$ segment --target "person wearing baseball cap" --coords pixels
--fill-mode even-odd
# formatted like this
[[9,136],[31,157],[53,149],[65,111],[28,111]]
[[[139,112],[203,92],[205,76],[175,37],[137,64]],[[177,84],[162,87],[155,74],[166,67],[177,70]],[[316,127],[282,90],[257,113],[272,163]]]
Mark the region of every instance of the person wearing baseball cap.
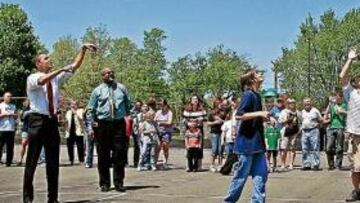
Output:
[[286,161],[288,153],[290,152],[290,158],[289,163],[288,165],[289,169],[293,169],[294,162],[296,154],[295,151],[295,147],[297,135],[299,134],[300,128],[299,126],[301,118],[300,112],[298,111],[296,107],[296,103],[295,99],[289,97],[286,101],[286,109],[285,109],[280,113],[279,118],[279,123],[283,126],[281,130],[281,140],[280,144],[281,154],[281,168],[284,169],[286,168]]

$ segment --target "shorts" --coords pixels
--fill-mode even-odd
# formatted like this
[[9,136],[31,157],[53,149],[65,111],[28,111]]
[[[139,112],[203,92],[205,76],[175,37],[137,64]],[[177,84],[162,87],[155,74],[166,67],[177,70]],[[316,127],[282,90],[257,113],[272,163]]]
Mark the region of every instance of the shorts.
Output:
[[220,156],[221,154],[221,134],[219,133],[210,133],[211,139],[212,152],[212,156]]
[[273,157],[277,157],[278,153],[278,150],[267,150],[267,153],[268,155],[273,154]]
[[352,172],[359,173],[360,173],[360,135],[356,135],[352,134],[350,135],[351,139],[351,148],[352,146],[351,154],[351,168]]
[[27,139],[28,137],[28,133],[23,131],[22,133],[21,131],[21,138],[23,139]]
[[295,150],[295,149],[297,134],[294,135],[285,137],[286,136],[282,136],[280,144],[280,149],[283,150]]
[[164,142],[169,143],[171,142],[172,134],[171,132],[161,132],[159,137],[160,141],[160,142]]

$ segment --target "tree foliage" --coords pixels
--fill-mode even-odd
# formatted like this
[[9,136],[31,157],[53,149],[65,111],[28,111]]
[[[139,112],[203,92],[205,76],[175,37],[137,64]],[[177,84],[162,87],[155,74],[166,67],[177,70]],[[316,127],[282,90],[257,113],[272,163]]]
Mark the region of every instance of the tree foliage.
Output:
[[18,82],[21,81],[25,81],[30,72],[34,69],[34,65],[32,61],[33,57],[36,55],[37,51],[43,49],[38,39],[34,34],[32,25],[28,20],[27,15],[19,6],[10,4],[1,4],[0,7],[0,76],[0,95],[6,91],[10,91],[16,96],[21,96],[25,95],[25,82]]
[[[240,74],[246,69],[251,67],[247,59],[230,49],[226,49],[223,45],[220,45],[208,50],[205,54],[199,52],[194,55],[187,55],[179,58],[171,63],[166,60],[165,53],[166,49],[163,44],[167,37],[164,31],[158,28],[151,29],[144,32],[144,39],[141,47],[126,37],[111,38],[105,26],[101,25],[97,27],[89,27],[86,31],[84,36],[80,42],[91,42],[99,45],[99,52],[87,55],[82,66],[75,75],[66,84],[63,89],[65,98],[70,98],[78,100],[83,104],[86,103],[92,90],[101,83],[100,70],[106,66],[111,67],[115,72],[117,80],[125,84],[129,89],[132,98],[146,101],[150,94],[154,94],[158,97],[165,97],[175,109],[179,109],[193,93],[201,97],[208,96],[220,96],[224,94],[234,94],[239,93],[238,79]],[[75,39],[70,36],[66,36],[61,38],[54,44],[52,58],[55,64],[60,67],[70,63],[79,47],[79,40]]]
[[[273,62],[274,66],[273,71],[279,74],[280,80],[280,84],[283,91],[287,92],[298,99],[308,96],[312,97],[317,101],[324,103],[325,99],[330,93],[340,86],[338,76],[345,61],[350,48],[359,46],[360,40],[360,9],[351,9],[344,17],[340,18],[336,17],[335,12],[331,10],[327,10],[320,18],[319,22],[315,23],[313,17],[309,15],[306,19],[300,26],[300,32],[292,48],[282,48],[282,55]],[[358,65],[355,64],[354,72],[359,70]],[[310,95],[308,95],[309,89],[308,83],[310,77]],[[310,71],[308,66],[310,61]]]

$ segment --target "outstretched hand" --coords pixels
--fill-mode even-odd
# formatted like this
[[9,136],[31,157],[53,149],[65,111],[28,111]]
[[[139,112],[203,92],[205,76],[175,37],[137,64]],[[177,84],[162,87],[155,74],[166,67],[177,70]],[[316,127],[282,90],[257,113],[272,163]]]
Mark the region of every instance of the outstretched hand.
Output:
[[354,60],[352,59],[354,59],[358,56],[357,51],[356,49],[351,49],[348,54],[348,59]]
[[96,52],[98,48],[95,44],[89,43],[85,43],[83,44],[83,48],[84,48],[91,51]]

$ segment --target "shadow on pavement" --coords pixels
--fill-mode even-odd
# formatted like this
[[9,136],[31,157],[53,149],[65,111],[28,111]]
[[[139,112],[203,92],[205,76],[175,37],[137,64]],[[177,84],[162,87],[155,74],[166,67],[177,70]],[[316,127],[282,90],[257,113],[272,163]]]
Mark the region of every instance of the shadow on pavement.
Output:
[[160,186],[154,185],[146,185],[144,186],[125,186],[125,189],[128,190],[137,190],[151,188],[160,188]]

